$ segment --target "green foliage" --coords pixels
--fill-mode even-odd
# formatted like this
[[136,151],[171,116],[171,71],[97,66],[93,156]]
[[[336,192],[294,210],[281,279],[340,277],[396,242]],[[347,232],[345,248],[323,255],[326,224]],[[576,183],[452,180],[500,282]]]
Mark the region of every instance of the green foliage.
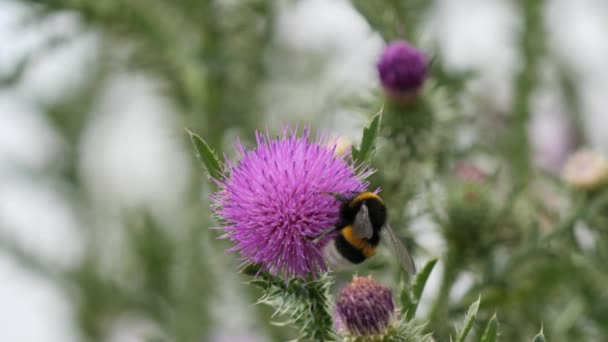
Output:
[[392,0],[379,2],[377,1],[353,0],[352,3],[355,7],[364,17],[374,29],[376,29],[385,40],[389,41],[397,39],[406,39],[413,41],[418,38],[416,34],[416,29],[419,23],[424,17],[425,12],[432,3],[424,0],[414,0],[404,1]]
[[482,337],[481,338],[480,342],[496,342],[498,338],[498,321],[495,313],[490,320],[487,325],[484,333]]
[[425,333],[425,325],[419,325],[412,321],[409,321],[402,316],[389,330],[389,331],[385,336],[380,339],[375,339],[371,338],[366,340],[364,338],[348,340],[346,341],[361,342],[373,342],[377,341],[388,342],[434,342],[435,340],[431,333]]
[[470,306],[465,316],[463,325],[461,329],[457,333],[456,342],[464,342],[470,332],[477,317],[478,312],[480,304],[481,298],[480,298]]
[[215,179],[219,179],[220,174],[222,173],[222,169],[218,158],[216,154],[202,138],[192,132],[188,131],[193,145],[196,151],[197,156],[202,163],[206,168],[211,178]]
[[438,260],[437,257],[428,261],[422,269],[415,276],[412,287],[404,286],[401,292],[401,302],[403,311],[406,312],[406,318],[408,321],[414,318],[424,289],[431,273]]
[[372,119],[368,127],[363,130],[363,135],[361,143],[359,148],[353,147],[351,152],[353,159],[359,162],[365,162],[374,151],[374,146],[376,138],[378,135],[380,127],[380,122],[383,110],[381,109]]
[[545,342],[546,340],[543,331],[543,329],[542,326],[540,332],[536,335],[534,337],[532,341],[533,342]]
[[249,283],[262,289],[263,293],[257,304],[268,305],[275,309],[273,316],[286,316],[288,320],[272,323],[279,326],[293,325],[299,332],[299,338],[320,341],[329,340],[333,335],[331,313],[329,299],[329,288],[334,280],[328,275],[324,275],[317,280],[304,281],[300,279],[294,279],[284,280],[271,275],[266,272],[261,272]]

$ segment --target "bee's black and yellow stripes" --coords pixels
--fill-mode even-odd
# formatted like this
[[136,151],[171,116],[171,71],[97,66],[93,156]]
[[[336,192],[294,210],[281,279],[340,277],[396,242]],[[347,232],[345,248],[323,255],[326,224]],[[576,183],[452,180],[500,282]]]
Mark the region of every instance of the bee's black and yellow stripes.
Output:
[[375,254],[377,246],[363,239],[356,237],[353,233],[352,226],[348,225],[341,230],[335,241],[335,247],[340,254],[349,261],[356,264],[363,262],[367,258]]
[[[371,192],[363,192],[349,199],[342,204],[340,210],[340,220],[337,225],[340,233],[335,240],[335,249],[343,258],[352,263],[358,264],[375,254],[380,238],[379,233],[381,228],[384,224],[386,217],[386,209],[384,205],[384,201],[377,195]],[[364,202],[368,208],[370,220],[374,228],[374,232],[372,237],[368,239],[361,238],[355,235],[352,225],[357,214]]]

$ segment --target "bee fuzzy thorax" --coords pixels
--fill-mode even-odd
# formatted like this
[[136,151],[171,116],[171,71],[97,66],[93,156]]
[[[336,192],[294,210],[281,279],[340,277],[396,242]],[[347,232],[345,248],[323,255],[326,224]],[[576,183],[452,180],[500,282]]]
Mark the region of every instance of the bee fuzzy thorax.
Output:
[[363,192],[354,197],[351,202],[351,205],[355,205],[362,202],[362,201],[369,200],[379,201],[380,203],[384,204],[384,202],[381,197],[376,194],[372,192]]
[[[373,230],[375,236],[377,235],[386,222],[387,214],[386,208],[383,199],[373,192],[364,192],[355,196],[350,200],[343,203],[340,210],[340,215],[341,219],[345,225],[353,223],[353,222],[362,209],[368,210],[367,211],[368,218]],[[362,208],[364,204],[366,208]]]

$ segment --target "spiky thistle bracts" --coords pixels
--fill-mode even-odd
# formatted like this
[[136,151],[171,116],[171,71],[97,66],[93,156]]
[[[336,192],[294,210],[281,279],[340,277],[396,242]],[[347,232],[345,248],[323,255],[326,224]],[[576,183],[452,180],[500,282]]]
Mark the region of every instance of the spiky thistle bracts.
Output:
[[396,313],[391,290],[370,277],[361,277],[355,276],[351,283],[344,287],[340,292],[336,302],[335,319],[337,328],[349,335],[356,336],[362,336],[381,335],[387,332],[388,327],[395,318]]
[[256,147],[248,151],[239,141],[235,149],[240,158],[236,163],[226,162],[224,175],[217,182],[220,190],[211,195],[214,211],[223,221],[224,236],[235,243],[230,251],[238,251],[245,262],[259,263],[263,268],[273,274],[303,278],[326,270],[321,251],[323,243],[316,244],[308,238],[317,235],[336,222],[339,212],[339,203],[322,192],[354,193],[363,191],[369,184],[364,180],[371,172],[366,166],[354,166],[353,161],[345,156],[335,156],[335,146],[327,146],[327,139],[324,135],[312,140],[309,128],[299,134],[293,129],[284,129],[282,135],[272,138],[267,134],[256,133]]

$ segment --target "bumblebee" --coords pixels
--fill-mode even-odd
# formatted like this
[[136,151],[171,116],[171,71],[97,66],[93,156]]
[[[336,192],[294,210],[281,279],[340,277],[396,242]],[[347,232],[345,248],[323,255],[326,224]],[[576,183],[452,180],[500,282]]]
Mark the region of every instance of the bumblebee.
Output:
[[339,232],[333,241],[329,242],[324,248],[324,257],[332,266],[337,267],[346,265],[359,264],[375,254],[377,248],[382,237],[388,242],[403,269],[412,274],[416,272],[415,264],[406,248],[400,241],[387,223],[387,211],[383,199],[371,192],[362,192],[351,197],[347,197],[341,194],[323,192],[332,196],[341,203],[338,222],[324,231],[316,237],[312,237],[313,241],[317,242],[332,233]]

